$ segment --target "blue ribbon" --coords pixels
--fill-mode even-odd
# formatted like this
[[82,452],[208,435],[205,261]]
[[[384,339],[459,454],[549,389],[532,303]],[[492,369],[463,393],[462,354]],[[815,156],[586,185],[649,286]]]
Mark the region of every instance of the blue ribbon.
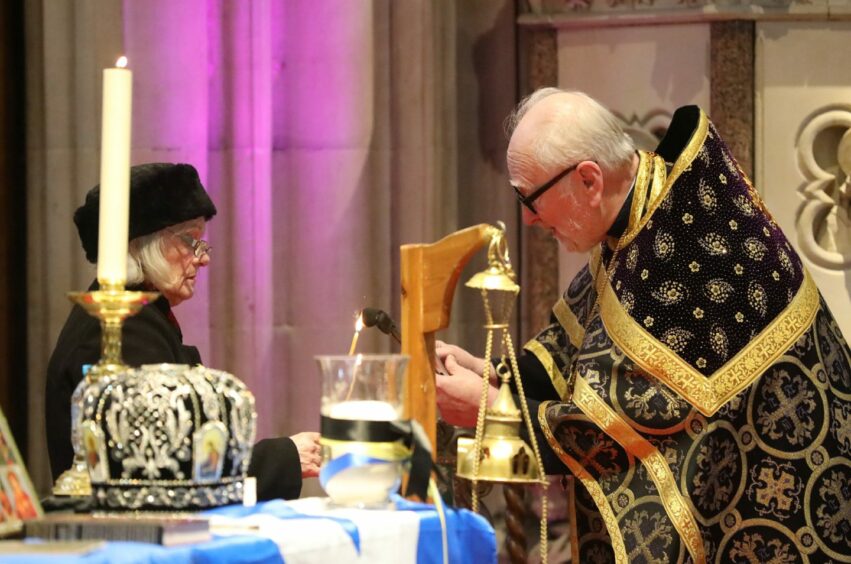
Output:
[[235,518],[244,517],[255,514],[267,514],[283,520],[294,519],[319,519],[335,521],[350,537],[358,555],[360,555],[360,539],[358,529],[354,522],[348,519],[325,515],[321,516],[304,514],[291,508],[282,500],[276,500],[262,503],[254,507],[245,507],[237,505],[222,507],[203,512],[208,515],[220,515]]
[[352,468],[376,464],[390,464],[391,461],[356,453],[347,453],[328,462],[320,471],[319,478],[321,486],[325,488],[332,478],[342,471]]

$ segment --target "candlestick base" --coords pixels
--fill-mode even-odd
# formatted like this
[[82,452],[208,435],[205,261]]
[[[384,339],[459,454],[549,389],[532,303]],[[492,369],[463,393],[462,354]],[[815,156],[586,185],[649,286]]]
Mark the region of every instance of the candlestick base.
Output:
[[91,367],[71,398],[72,438],[74,449],[74,458],[71,468],[62,473],[55,482],[52,492],[55,496],[75,497],[90,496],[92,492],[90,478],[84,456],[79,426],[82,415],[82,399],[85,388],[98,379],[119,374],[128,368],[121,360],[121,330],[124,319],[136,314],[143,306],[157,298],[160,294],[152,292],[124,291],[120,286],[109,286],[105,289],[91,292],[69,292],[68,296],[70,300],[84,308],[90,314],[101,321],[102,335],[101,360]]

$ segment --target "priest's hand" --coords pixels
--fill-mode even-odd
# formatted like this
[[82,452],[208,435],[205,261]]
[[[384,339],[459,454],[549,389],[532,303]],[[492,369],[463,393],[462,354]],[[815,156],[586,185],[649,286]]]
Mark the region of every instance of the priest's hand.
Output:
[[435,344],[435,350],[437,359],[445,365],[447,357],[452,354],[457,364],[481,377],[485,364],[485,360],[474,356],[470,353],[460,347],[437,340]]
[[[436,397],[441,416],[445,421],[453,425],[464,427],[475,427],[482,392],[482,377],[469,369],[462,366],[453,354],[447,354],[444,359],[444,363],[449,375],[436,374]],[[496,399],[497,389],[489,384],[487,405],[489,405]]]
[[319,438],[319,433],[313,432],[302,432],[290,437],[295,444],[298,450],[301,466],[302,477],[306,478],[318,476],[321,462]]

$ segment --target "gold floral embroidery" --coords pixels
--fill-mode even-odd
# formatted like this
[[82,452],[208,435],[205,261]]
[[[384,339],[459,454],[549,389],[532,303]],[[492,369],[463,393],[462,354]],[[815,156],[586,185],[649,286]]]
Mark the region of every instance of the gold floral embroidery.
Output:
[[710,163],[710,159],[707,147],[704,144],[699,150],[697,154],[697,158],[699,158],[708,167]]
[[692,332],[678,327],[674,327],[664,332],[660,340],[669,346],[676,353],[682,353],[688,344],[689,340],[694,337]]
[[621,297],[621,304],[625,311],[631,313],[634,307],[635,301],[634,295],[628,291],[624,291]]
[[748,217],[751,217],[755,215],[756,211],[750,199],[744,194],[740,194],[732,200],[734,204],[742,214]]
[[790,273],[790,274],[794,274],[794,268],[791,260],[788,254],[784,251],[781,248],[778,252],[778,259],[783,269]]
[[726,176],[722,173],[723,174],[719,174],[719,179],[722,184],[725,185],[727,184],[727,180]]
[[689,265],[690,270],[695,273],[699,271],[700,269],[700,265],[696,261],[692,261]]
[[766,237],[770,237],[770,232],[768,228],[764,226],[763,228],[763,232]]
[[738,224],[735,220],[731,220],[730,219],[729,224],[730,229],[734,231],[738,229]]
[[684,223],[688,225],[692,224],[693,220],[693,216],[689,213],[685,213],[682,217],[683,224]]
[[734,271],[736,275],[742,275],[744,271],[744,269],[742,266],[742,265],[737,263],[734,267]]
[[626,267],[632,272],[635,269],[639,255],[639,250],[637,245],[632,245],[627,253]]
[[654,239],[654,251],[657,257],[662,261],[666,261],[673,255],[675,248],[675,242],[673,236],[670,234],[660,230],[656,235]]
[[775,270],[776,271],[772,271],[772,277],[775,281],[779,281],[780,279],[780,274]]
[[696,361],[696,366],[699,368],[705,368],[707,363],[705,359],[703,357],[699,357]]
[[685,285],[676,281],[671,280],[667,280],[660,285],[657,289],[652,292],[652,296],[658,301],[666,305],[674,305],[680,302],[688,296],[688,291]]
[[744,316],[741,312],[737,312],[735,315],[735,318],[738,323],[742,323],[744,320]]
[[714,325],[710,330],[709,338],[710,342],[710,346],[715,353],[723,360],[726,360],[729,350],[729,340],[723,328],[719,325]]
[[756,310],[763,317],[767,314],[768,301],[767,294],[763,287],[754,281],[750,281],[748,288],[748,301],[752,308]]
[[717,207],[717,198],[713,189],[705,183],[706,182],[701,178],[698,189],[698,200],[701,206],[709,213],[713,213]]
[[744,250],[748,257],[758,262],[763,260],[768,250],[765,244],[753,237],[749,237],[745,241],[743,245]]
[[649,275],[649,273],[647,269],[643,269],[640,274],[640,276],[642,280],[646,280]]
[[731,174],[735,175],[737,171],[737,167],[731,158],[726,152],[722,152],[722,158],[727,168]]
[[702,319],[704,315],[704,311],[700,308],[698,307],[694,309],[693,314],[696,319]]
[[724,303],[734,292],[733,286],[724,280],[719,278],[715,278],[706,283],[704,287],[704,295],[713,302],[718,303]]
[[654,321],[653,317],[649,316],[646,316],[644,320],[644,325],[647,327],[652,327],[654,322]]
[[699,243],[710,255],[715,256],[726,255],[729,251],[729,245],[724,237],[716,233],[711,233],[706,233],[706,235],[698,240]]

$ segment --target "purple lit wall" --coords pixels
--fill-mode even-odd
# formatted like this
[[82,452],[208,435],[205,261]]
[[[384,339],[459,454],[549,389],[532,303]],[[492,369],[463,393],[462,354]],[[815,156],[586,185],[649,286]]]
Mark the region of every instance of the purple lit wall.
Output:
[[374,134],[373,11],[371,2],[318,1],[150,0],[143,2],[124,0],[125,42],[134,75],[134,163],[155,160],[188,161],[197,167],[220,212],[208,227],[208,239],[215,249],[210,266],[194,299],[175,309],[187,343],[198,345],[206,365],[231,371],[248,383],[257,398],[260,437],[318,429],[319,385],[314,354],[346,352],[351,333],[353,312],[367,304],[389,303],[390,285],[389,195],[386,186],[387,143],[377,142]]

